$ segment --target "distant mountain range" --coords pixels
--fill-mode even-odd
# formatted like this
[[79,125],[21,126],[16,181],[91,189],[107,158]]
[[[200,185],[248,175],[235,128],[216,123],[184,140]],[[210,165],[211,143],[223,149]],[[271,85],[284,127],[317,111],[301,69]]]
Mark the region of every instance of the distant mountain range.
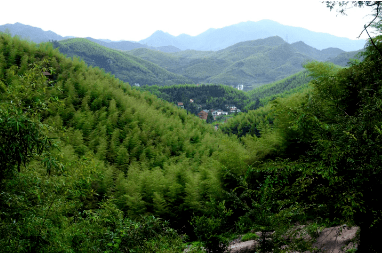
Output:
[[[106,39],[99,39],[87,38],[90,40],[106,47],[119,50],[130,50],[138,48],[147,48],[164,52],[177,52],[182,50],[217,51],[228,47],[240,42],[267,38],[274,36],[279,36],[289,43],[293,43],[301,41],[314,48],[321,50],[327,48],[334,47],[346,51],[354,51],[362,49],[366,40],[351,40],[347,38],[343,38],[328,34],[315,32],[302,28],[283,25],[274,21],[268,20],[262,20],[257,22],[248,21],[218,29],[212,28],[196,36],[191,36],[186,34],[182,34],[178,36],[173,36],[162,31],[157,31],[149,37],[138,42],[124,41],[113,41]],[[23,38],[28,39],[37,43],[53,40],[60,40],[68,38],[74,38],[71,36],[63,37],[51,31],[43,31],[42,29],[18,23],[12,24],[0,25],[0,31],[4,32],[7,28],[12,35],[17,35]]]
[[0,32],[7,32],[7,31],[13,36],[17,35],[18,36],[22,39],[32,41],[37,43],[46,42],[50,40],[61,40],[71,38],[75,38],[72,36],[68,36],[64,37],[57,34],[51,31],[44,31],[40,28],[33,27],[28,25],[25,25],[20,23],[16,23],[14,24],[9,24],[1,25],[0,28]]
[[248,21],[218,29],[210,29],[196,36],[182,34],[176,37],[162,31],[157,31],[149,37],[138,42],[156,47],[160,46],[171,45],[184,50],[188,49],[208,51],[215,51],[223,49],[242,41],[256,40],[273,36],[279,36],[289,43],[301,41],[310,46],[321,50],[326,48],[333,47],[339,48],[345,51],[354,51],[364,48],[365,40],[351,40],[347,38],[338,37],[325,33],[314,32],[303,28],[289,26],[283,25],[271,20],[262,20],[257,22]]
[[[38,43],[52,41],[58,41],[70,38],[76,38],[73,36],[68,36],[64,37],[57,34],[51,31],[43,31],[42,29],[19,23],[13,24],[6,24],[0,26],[0,32],[4,32],[9,31],[12,36],[16,35],[23,39],[29,40]],[[145,45],[137,42],[125,41],[113,41],[106,39],[99,39],[99,40],[87,37],[87,39],[101,45],[112,49],[121,50],[130,50],[138,48],[148,48],[153,50],[157,50],[165,52],[177,52],[182,50],[173,46],[162,46],[154,47]]]
[[53,41],[54,47],[59,49],[59,51],[69,57],[78,56],[89,65],[101,68],[123,81],[128,82],[132,85],[136,84],[145,85],[169,85],[191,83],[193,82],[191,80],[180,75],[168,71],[155,64],[152,63],[134,56],[125,54],[119,51],[107,48],[87,39],[81,38],[76,38],[59,41]]
[[153,50],[164,52],[177,52],[181,51],[180,49],[173,46],[163,46],[153,47],[142,44],[137,42],[125,41],[118,41],[118,42],[103,40],[98,40],[89,37],[85,38],[96,43],[103,46],[113,49],[126,51],[131,50],[138,48],[147,48]]
[[330,48],[322,50],[318,50],[301,42],[290,44],[277,36],[263,39],[241,42],[222,50],[216,51],[204,51],[188,50],[170,53],[163,52],[146,48],[139,48],[127,51],[122,51],[108,48],[87,39],[78,38],[59,41],[53,41],[54,46],[59,48],[60,52],[70,57],[77,56],[90,65],[99,67],[121,79],[133,85],[137,82],[141,85],[169,85],[189,83],[209,83],[230,85],[235,87],[240,84],[247,90],[285,78],[302,70],[304,63],[312,60],[325,61],[331,61],[344,67],[350,58],[354,58],[357,52],[346,52],[337,48]]
[[[0,26],[0,31],[8,30],[12,35],[18,35],[36,42],[50,41],[63,53],[70,57],[78,56],[90,65],[102,68],[116,76],[116,77],[133,85],[137,82],[141,85],[168,85],[190,83],[206,83],[223,84],[232,86],[241,85],[247,90],[285,78],[302,70],[304,63],[312,60],[329,61],[342,66],[346,65],[350,58],[354,58],[357,52],[346,52],[342,49],[330,47],[320,50],[313,47],[302,41],[291,43],[285,42],[281,36],[273,36],[262,39],[242,41],[216,51],[192,50],[180,50],[186,44],[166,45],[171,42],[171,36],[164,36],[169,40],[162,40],[154,47],[141,43],[125,41],[112,41],[105,39],[99,40],[91,38],[67,39],[50,31],[45,32],[41,29],[17,23],[13,25]],[[204,48],[212,46],[216,49],[222,45],[232,43],[241,36],[246,34],[243,25],[248,27],[247,31],[251,31],[254,22],[248,22],[220,29],[211,29],[201,35],[205,39],[209,36],[214,43],[205,43]],[[275,22],[266,20],[255,23],[266,24],[277,27],[282,25]],[[225,40],[222,31],[226,31],[231,41]],[[190,38],[191,36],[183,35],[176,38]],[[203,46],[201,42],[193,44]],[[308,33],[313,33],[305,29],[302,29]],[[266,35],[265,31],[261,34]],[[273,31],[277,29],[269,29]]]
[[165,53],[143,48],[136,49],[125,52],[156,64],[174,73],[181,75],[190,79],[195,83],[211,83],[231,85],[235,85],[242,84],[246,90],[268,83],[283,79],[302,70],[302,65],[306,62],[313,60],[324,61],[334,61],[338,64],[345,66],[350,58],[354,58],[356,52],[346,52],[337,48],[329,48],[321,50],[316,49],[300,41],[290,44],[286,42],[278,36],[263,39],[241,42],[219,51],[203,51],[189,50],[173,53]]

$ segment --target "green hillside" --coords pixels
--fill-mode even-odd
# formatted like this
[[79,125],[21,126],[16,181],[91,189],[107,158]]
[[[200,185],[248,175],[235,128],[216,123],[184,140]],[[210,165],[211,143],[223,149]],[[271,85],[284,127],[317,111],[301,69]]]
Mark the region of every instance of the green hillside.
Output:
[[[197,115],[202,109],[221,109],[227,112],[226,105],[234,105],[241,110],[245,108],[249,104],[251,100],[247,93],[224,85],[175,85],[173,86],[163,86],[165,87],[154,86],[139,88],[137,89],[141,91],[148,91],[160,98],[177,105],[178,102],[182,102],[185,109],[192,113]],[[191,98],[194,102],[189,102]]]
[[125,52],[126,54],[133,55],[154,63],[174,73],[182,75],[190,79],[195,83],[209,83],[222,84],[234,86],[241,84],[245,85],[245,90],[249,90],[255,87],[282,79],[303,70],[302,64],[314,59],[323,61],[329,59],[330,57],[334,58],[344,51],[337,49],[332,49],[318,50],[303,43],[288,44],[279,37],[275,36],[269,38],[243,42],[238,43],[234,45],[215,52],[211,51],[201,51],[189,50],[173,53],[166,53],[145,49],[137,49]]
[[133,84],[137,83],[141,85],[170,85],[188,83],[192,83],[191,80],[170,72],[152,63],[133,56],[124,54],[119,51],[107,48],[89,40],[76,38],[77,39],[70,39],[57,42],[56,40],[54,43],[54,47],[59,49],[60,52],[70,57],[76,56],[81,58],[88,64],[95,67],[99,67],[112,74],[117,78],[123,81]]
[[266,105],[269,101],[273,100],[278,97],[285,97],[302,91],[308,88],[308,84],[312,79],[308,72],[304,70],[281,80],[268,84],[259,87],[252,90],[248,92],[248,96],[250,97],[252,102],[246,106],[246,110],[253,109]]
[[348,66],[349,64],[350,59],[354,59],[362,61],[364,57],[360,54],[365,51],[363,50],[357,50],[359,51],[344,52],[333,58],[329,59],[329,61],[337,65],[344,67]]
[[[313,252],[319,250],[313,247],[319,230],[334,226],[359,227],[353,252],[378,252],[380,247],[378,237],[382,224],[381,190],[382,105],[380,64],[381,38],[367,44],[364,60],[344,69],[334,64],[313,61],[304,65],[312,79],[307,89],[303,87],[307,77],[304,72],[267,87],[272,93],[264,89],[254,93],[265,97],[287,91],[281,84],[301,90],[284,97],[278,97],[262,107],[238,115],[216,130],[195,116],[148,92],[141,92],[101,69],[92,67],[77,58],[67,58],[49,43],[38,45],[0,33],[0,247],[2,252],[184,252],[186,248],[191,252],[225,252],[231,240],[240,240],[242,235],[256,239],[255,252]],[[204,93],[211,89],[222,94],[209,100],[221,97],[245,98],[250,96],[221,86],[201,86]],[[178,89],[191,89],[190,84],[183,87],[167,87],[158,95],[179,96]],[[306,237],[296,236],[296,228]],[[259,239],[252,234],[260,232]]]
[[[249,153],[234,139],[214,130],[194,115],[189,115],[183,110],[148,93],[141,93],[98,68],[88,67],[85,62],[66,58],[49,44],[34,45],[0,33],[0,74],[1,184],[0,245],[5,252],[33,251],[40,252],[73,250],[83,252],[113,249],[115,242],[114,234],[119,234],[127,247],[133,247],[140,252],[151,252],[149,239],[159,238],[176,244],[168,246],[168,252],[180,252],[181,238],[171,230],[163,231],[159,220],[150,220],[150,214],[171,221],[171,226],[191,233],[189,221],[193,215],[205,213],[207,201],[222,199],[223,167],[238,175],[242,174],[246,168],[245,160]],[[143,229],[131,231],[129,224],[143,224]],[[148,218],[140,223],[141,214]],[[51,72],[46,77],[43,72]],[[24,150],[24,144],[29,146]]]

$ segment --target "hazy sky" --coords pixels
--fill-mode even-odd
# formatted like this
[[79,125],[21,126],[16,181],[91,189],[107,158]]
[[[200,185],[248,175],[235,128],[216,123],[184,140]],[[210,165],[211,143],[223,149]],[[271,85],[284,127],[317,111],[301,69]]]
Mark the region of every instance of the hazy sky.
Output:
[[[123,40],[138,41],[148,37],[158,29],[176,36],[183,33],[195,36],[211,28],[219,28],[247,21],[258,21],[264,19],[270,19],[285,25],[305,28],[312,31],[328,33],[336,36],[356,39],[362,30],[364,24],[371,20],[369,8],[353,8],[348,11],[348,16],[338,15],[335,11],[331,11],[320,1],[273,1],[237,0],[231,1],[217,0],[194,0],[190,1],[176,0],[156,0],[152,1],[138,0],[111,0],[103,1],[67,0],[63,1],[49,0],[3,0],[1,6],[0,25],[17,22],[41,28],[46,31],[50,30],[62,36],[91,37],[98,39]],[[366,33],[360,38],[367,38]]]

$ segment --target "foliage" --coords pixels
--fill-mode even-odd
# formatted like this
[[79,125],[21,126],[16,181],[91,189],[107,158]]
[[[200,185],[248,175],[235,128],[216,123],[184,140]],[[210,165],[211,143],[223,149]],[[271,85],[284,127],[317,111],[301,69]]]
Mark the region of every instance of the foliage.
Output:
[[261,105],[264,106],[271,101],[278,97],[285,97],[294,93],[302,91],[306,89],[308,84],[312,78],[308,75],[307,71],[302,71],[297,73],[279,81],[264,85],[254,89],[248,92],[250,97],[251,97],[253,102],[251,102],[246,108],[248,111],[249,109],[254,110],[260,107]]
[[211,199],[211,203],[207,203],[207,212],[202,216],[194,216],[191,221],[191,225],[193,225],[195,234],[199,241],[203,243],[205,248],[210,252],[219,252],[223,253],[227,250],[229,229],[230,229],[229,219],[232,213],[232,210],[228,210],[225,206],[225,202],[216,203],[215,199]]
[[[2,181],[0,196],[0,225],[1,235],[0,246],[7,252],[30,251],[74,251],[78,252],[99,251],[120,251],[135,244],[138,251],[174,252],[183,247],[182,239],[175,231],[168,228],[169,224],[181,233],[187,232],[190,236],[194,236],[192,227],[188,222],[194,213],[203,216],[205,203],[211,198],[222,201],[222,167],[227,168],[238,174],[242,173],[248,153],[236,139],[218,132],[195,116],[148,93],[143,93],[116,79],[98,68],[89,67],[77,58],[69,59],[61,54],[48,43],[38,45],[0,34],[1,127],[13,131],[1,132],[10,147],[20,145],[19,132],[34,136],[23,138],[30,147],[22,161],[27,168]],[[156,232],[140,244],[137,240],[148,233],[144,230],[131,230],[134,223]],[[6,163],[14,169],[17,164],[17,157],[11,161],[9,152],[5,149]],[[157,219],[147,220],[152,214],[171,223],[164,223]],[[49,138],[55,138],[57,149],[47,149],[52,145]],[[24,124],[17,132],[17,122]],[[240,159],[235,159],[230,152],[237,154]],[[51,171],[47,174],[43,164]]]
[[[45,157],[44,161],[47,166],[49,174],[52,166],[58,166],[54,162],[54,158],[50,157],[49,152],[53,144],[51,139],[46,136],[46,131],[50,127],[39,122],[37,114],[46,111],[49,104],[58,103],[55,98],[45,99],[46,84],[49,83],[42,73],[48,70],[45,66],[48,61],[35,62],[28,65],[24,58],[22,61],[20,68],[26,70],[22,75],[17,75],[18,68],[14,66],[7,70],[5,82],[0,81],[2,92],[0,96],[1,101],[0,106],[0,169],[0,181],[5,177],[12,176],[15,168],[20,172],[21,165],[25,165],[34,158],[44,155]],[[6,85],[11,82],[13,86]]]
[[214,119],[212,114],[213,113],[209,112],[206,120],[207,123],[212,123]]
[[53,42],[54,47],[59,49],[61,53],[65,54],[69,57],[79,57],[89,65],[101,68],[123,81],[133,84],[137,83],[141,85],[171,85],[185,83],[191,83],[191,80],[180,75],[174,74],[152,63],[130,55],[127,55],[119,51],[107,48],[89,40],[76,38],[77,39],[70,39],[57,42],[58,41]]
[[253,233],[248,233],[244,235],[241,239],[241,241],[245,242],[246,241],[259,239],[259,236],[257,234]]
[[[177,85],[162,87],[157,86],[143,87],[137,89],[143,91],[148,91],[156,96],[169,102],[177,104],[179,102],[183,102],[185,109],[196,115],[203,109],[218,109],[227,110],[226,106],[234,105],[240,109],[244,108],[250,101],[250,99],[246,92],[240,91],[231,87],[223,85],[198,85],[200,86],[190,85]],[[193,102],[190,101],[192,98]]]
[[[359,252],[376,252],[382,212],[380,192],[382,188],[380,167],[382,131],[380,56],[381,42],[379,37],[375,38],[376,48],[369,41],[362,62],[354,62],[346,69],[330,63],[310,62],[305,65],[312,79],[307,89],[304,85],[309,77],[302,73],[253,93],[264,97],[283,93],[282,83],[301,90],[289,95],[280,95],[262,107],[235,116],[217,131],[194,115],[162,99],[189,99],[196,94],[195,102],[208,106],[233,101],[239,105],[239,100],[250,101],[248,94],[220,86],[143,87],[160,97],[135,89],[97,68],[89,67],[77,58],[67,59],[48,43],[36,45],[0,33],[0,103],[1,151],[2,185],[0,193],[0,247],[6,252],[134,252],[181,252],[185,246],[184,232],[189,236],[187,240],[198,240],[210,251],[223,252],[233,234],[261,232],[259,251],[281,251],[281,245],[288,245],[288,250],[312,251],[311,245],[319,227],[346,223],[361,226]],[[311,221],[303,232],[311,236],[312,240],[304,239],[293,226]],[[22,163],[26,168],[17,173],[15,168]],[[53,143],[50,138],[55,138],[57,149],[51,149]],[[201,91],[215,93],[203,96]]]
[[1,142],[0,151],[0,181],[13,175],[16,167],[19,173],[21,169],[21,165],[25,166],[34,157],[42,155],[44,151],[49,150],[51,145],[50,141],[42,132],[41,127],[38,123],[34,122],[27,117],[20,111],[12,112],[0,108],[0,144]]
[[208,83],[221,84],[235,86],[239,84],[243,84],[246,91],[264,84],[277,81],[303,70],[302,64],[309,60],[325,60],[336,57],[341,51],[321,51],[305,45],[303,49],[294,44],[288,44],[279,37],[276,36],[263,39],[241,42],[216,52],[188,50],[174,53],[166,53],[148,49],[136,49],[126,52],[126,54],[132,55],[156,64],[174,73],[181,75],[190,79],[195,83]]
[[364,57],[363,58],[362,53],[365,51],[363,50],[357,50],[359,51],[345,52],[340,54],[334,58],[330,59],[330,62],[343,67],[351,66],[353,63],[354,62],[358,62],[363,61]]

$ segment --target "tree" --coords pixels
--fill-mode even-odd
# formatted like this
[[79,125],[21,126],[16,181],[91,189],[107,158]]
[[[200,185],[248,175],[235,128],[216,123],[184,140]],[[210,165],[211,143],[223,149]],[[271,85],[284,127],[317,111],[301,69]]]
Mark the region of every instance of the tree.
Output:
[[[48,71],[53,72],[53,68],[49,67],[49,63],[46,59],[42,61],[36,61],[28,65],[25,61],[20,68],[14,65],[7,72],[7,79],[0,80],[0,118],[0,180],[10,177],[14,174],[16,168],[19,173],[22,165],[25,165],[34,158],[41,155],[52,147],[52,139],[47,137],[45,130],[46,126],[41,123],[39,113],[47,111],[47,106],[56,102],[54,98],[47,98],[46,94],[48,79],[41,73]],[[55,159],[49,156],[47,151],[46,157],[43,161],[47,167],[49,174],[52,167],[57,166]]]
[[51,147],[51,141],[43,133],[41,129],[41,123],[33,121],[23,114],[22,111],[15,109],[11,110],[0,109],[0,180],[13,175],[16,166],[19,173],[22,164],[24,165],[36,156],[40,155]]
[[[303,132],[308,129],[314,146],[311,155],[311,161],[317,163],[316,168],[317,173],[330,183],[328,188],[337,194],[327,198],[334,200],[333,210],[340,213],[345,217],[354,221],[360,228],[360,242],[357,252],[377,252],[380,247],[377,236],[382,224],[382,208],[379,204],[382,200],[380,193],[382,189],[380,160],[382,143],[382,114],[378,105],[382,103],[382,99],[379,92],[382,82],[382,75],[380,71],[380,61],[373,57],[368,57],[362,62],[350,67],[334,71],[329,64],[319,63],[311,63],[306,66],[315,76],[313,93],[305,107],[306,108],[298,121],[299,128],[298,132]],[[378,54],[370,44],[366,49],[369,55]],[[381,49],[382,45],[378,42],[376,46]]]
[[208,114],[206,121],[208,123],[212,123],[214,120],[213,116],[211,112],[211,110]]

